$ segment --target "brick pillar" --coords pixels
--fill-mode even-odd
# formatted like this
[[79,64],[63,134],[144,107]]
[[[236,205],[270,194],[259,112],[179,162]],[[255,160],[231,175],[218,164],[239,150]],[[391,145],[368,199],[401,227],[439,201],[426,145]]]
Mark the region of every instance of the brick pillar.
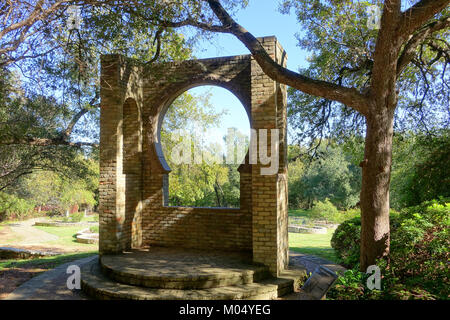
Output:
[[[287,197],[287,172],[286,155],[287,151],[286,134],[286,87],[277,83],[264,74],[256,61],[252,59],[251,70],[252,104],[251,102],[252,128],[257,130],[259,140],[259,129],[267,129],[267,148],[269,153],[271,148],[270,129],[279,129],[279,137],[280,141],[278,148],[279,170],[274,175],[261,175],[261,168],[270,166],[261,164],[259,154],[257,163],[252,166],[252,201],[253,257],[254,261],[267,265],[275,276],[288,266]],[[258,39],[273,59],[281,64],[286,65],[287,56],[275,37],[266,37]]]
[[[142,151],[140,114],[137,104],[141,100],[135,72],[132,65],[128,63],[124,57],[117,55],[107,55],[101,57],[101,73],[100,156],[99,203],[100,224],[99,239],[99,248],[100,254],[117,253],[130,248],[133,243],[139,243],[138,230],[133,225],[140,223],[139,214],[141,203],[141,155]],[[125,97],[131,97],[126,102]],[[124,105],[126,117],[124,120]]]

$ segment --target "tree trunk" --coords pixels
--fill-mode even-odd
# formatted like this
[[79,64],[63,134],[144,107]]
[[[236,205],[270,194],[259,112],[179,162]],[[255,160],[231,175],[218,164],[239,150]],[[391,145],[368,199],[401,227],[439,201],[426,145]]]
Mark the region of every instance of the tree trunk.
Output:
[[222,207],[220,199],[220,196],[218,190],[217,183],[215,183],[214,188],[215,193],[216,197],[216,201],[217,207]]
[[360,267],[361,271],[365,272],[368,266],[375,264],[378,258],[385,257],[389,254],[390,229],[389,224],[389,192],[392,155],[393,121],[395,108],[390,108],[385,105],[374,107],[372,113],[366,117],[366,128],[365,151],[364,159],[361,164],[362,168],[362,185],[360,198],[361,212],[361,244]]

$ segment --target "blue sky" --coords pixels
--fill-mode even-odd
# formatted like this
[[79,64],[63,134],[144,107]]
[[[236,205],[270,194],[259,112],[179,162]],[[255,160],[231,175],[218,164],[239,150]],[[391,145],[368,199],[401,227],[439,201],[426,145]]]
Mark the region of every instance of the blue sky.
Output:
[[[297,71],[299,67],[307,67],[306,59],[307,53],[301,50],[297,45],[295,34],[301,31],[297,22],[295,14],[293,12],[289,15],[283,15],[278,10],[278,0],[250,0],[247,8],[240,10],[235,17],[236,21],[252,33],[255,37],[268,36],[276,36],[288,54],[288,60],[287,64],[288,68]],[[211,139],[217,141],[218,138],[226,134],[227,128],[236,127],[241,131],[245,133],[249,132],[249,124],[247,116],[243,107],[235,96],[227,90],[221,88],[209,86],[193,88],[189,92],[197,95],[202,94],[208,91],[212,93],[211,102],[217,111],[228,110],[228,115],[223,117],[220,128],[217,129]],[[195,58],[205,58],[249,54],[247,48],[238,40],[234,36],[226,34],[216,34],[212,41],[203,41],[198,44],[194,51]]]

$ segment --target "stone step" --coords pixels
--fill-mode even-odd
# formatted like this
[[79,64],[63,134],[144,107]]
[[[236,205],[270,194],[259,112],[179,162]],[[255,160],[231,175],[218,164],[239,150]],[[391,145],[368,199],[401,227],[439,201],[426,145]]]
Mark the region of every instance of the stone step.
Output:
[[117,282],[103,274],[98,260],[96,259],[82,267],[82,273],[81,282],[83,291],[94,298],[106,300],[210,300],[228,300],[251,299],[264,300],[275,299],[281,296],[292,292],[294,287],[294,279],[285,278],[271,278],[252,283],[195,290],[165,289],[149,288],[130,285]]
[[143,287],[165,289],[205,289],[219,287],[224,287],[242,284],[248,284],[259,281],[270,277],[270,273],[268,267],[261,265],[256,265],[250,262],[234,257],[226,256],[226,258],[219,257],[202,259],[205,255],[199,256],[186,256],[178,254],[168,254],[161,256],[144,252],[133,252],[127,254],[104,256],[100,257],[100,264],[101,270],[107,277],[120,283]]

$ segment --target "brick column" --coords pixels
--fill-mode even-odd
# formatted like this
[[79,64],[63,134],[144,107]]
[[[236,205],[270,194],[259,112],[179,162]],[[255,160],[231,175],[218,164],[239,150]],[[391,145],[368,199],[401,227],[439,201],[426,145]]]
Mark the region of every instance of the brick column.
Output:
[[[279,129],[279,136],[280,142],[278,146],[279,171],[272,175],[261,175],[261,168],[266,167],[260,163],[259,152],[257,164],[252,166],[252,210],[253,250],[253,260],[268,265],[273,275],[278,275],[288,264],[287,199],[287,175],[286,154],[287,150],[286,135],[286,87],[280,85],[265,75],[255,60],[252,60],[251,69],[252,102],[251,104],[252,128],[257,130],[259,139],[259,129],[267,129],[267,148],[269,153],[271,148],[270,129]],[[272,58],[279,63],[286,65],[287,56],[275,37],[258,38]]]
[[[141,160],[142,146],[140,115],[138,104],[140,100],[140,90],[134,67],[124,57],[117,55],[106,55],[101,57],[101,73],[100,156],[99,203],[100,224],[99,239],[99,248],[100,254],[117,253],[130,248],[132,244],[140,242],[138,232],[133,229],[133,224],[139,223],[139,213],[141,205]],[[126,116],[124,120],[124,103]]]

